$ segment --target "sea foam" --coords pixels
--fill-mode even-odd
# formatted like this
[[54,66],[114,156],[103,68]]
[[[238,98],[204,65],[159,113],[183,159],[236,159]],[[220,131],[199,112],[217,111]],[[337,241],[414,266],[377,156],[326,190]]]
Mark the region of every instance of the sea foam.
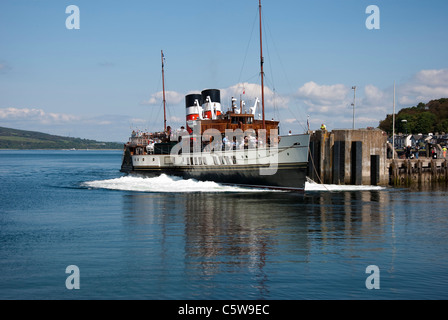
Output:
[[[236,186],[225,185],[210,181],[199,181],[192,179],[187,180],[177,177],[164,175],[154,178],[130,175],[112,179],[83,182],[82,187],[127,191],[148,192],[186,193],[191,192],[280,192],[275,190],[260,188],[248,188]],[[305,191],[354,191],[377,190],[382,190],[386,188],[375,186],[364,186],[342,185],[319,184],[311,181],[307,181],[305,187]]]
[[113,179],[84,182],[83,186],[91,188],[98,188],[114,190],[134,191],[143,192],[167,192],[176,193],[199,192],[265,192],[271,190],[252,188],[245,188],[236,186],[224,185],[210,181],[199,181],[192,179],[186,180],[178,177],[163,175],[154,178],[138,176],[125,176]]

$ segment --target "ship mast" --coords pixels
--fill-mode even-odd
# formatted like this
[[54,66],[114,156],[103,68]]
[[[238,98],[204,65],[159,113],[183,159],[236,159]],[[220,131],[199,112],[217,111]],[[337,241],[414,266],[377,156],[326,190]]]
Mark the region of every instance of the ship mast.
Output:
[[164,58],[163,49],[161,52],[162,70],[162,76],[163,94],[163,101],[164,119],[164,131],[166,131],[166,102],[165,93],[164,76]]
[[264,75],[263,66],[264,62],[262,44],[262,19],[261,8],[262,10],[261,4],[261,0],[259,0],[259,10],[260,30],[260,55],[261,75],[261,85],[262,105],[262,113],[263,129],[266,129],[265,116],[265,112],[264,93]]

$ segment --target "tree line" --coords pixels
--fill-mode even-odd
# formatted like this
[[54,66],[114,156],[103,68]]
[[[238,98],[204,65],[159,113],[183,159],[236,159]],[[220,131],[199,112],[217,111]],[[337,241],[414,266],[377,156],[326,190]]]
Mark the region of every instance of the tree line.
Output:
[[[395,116],[395,133],[412,134],[442,133],[443,132],[448,133],[448,98],[442,98],[437,100],[432,100],[426,104],[421,102],[416,106],[401,109]],[[388,114],[386,118],[379,123],[379,128],[389,134],[392,134],[393,128],[393,114]]]

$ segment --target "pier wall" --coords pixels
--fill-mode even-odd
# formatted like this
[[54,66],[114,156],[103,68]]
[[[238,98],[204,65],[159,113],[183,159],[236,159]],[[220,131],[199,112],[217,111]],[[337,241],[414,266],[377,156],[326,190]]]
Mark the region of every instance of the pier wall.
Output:
[[308,169],[308,176],[318,183],[356,185],[385,185],[389,184],[390,179],[387,160],[387,137],[382,130],[375,129],[361,129],[357,130],[334,130],[330,132],[321,130],[313,132],[310,139],[310,159]]

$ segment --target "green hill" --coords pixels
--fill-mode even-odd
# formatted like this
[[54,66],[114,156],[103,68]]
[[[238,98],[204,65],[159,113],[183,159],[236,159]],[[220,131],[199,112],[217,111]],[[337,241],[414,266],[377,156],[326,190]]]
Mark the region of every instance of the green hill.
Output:
[[[448,98],[442,98],[437,100],[433,100],[426,104],[422,103],[422,102],[417,105],[410,108],[403,108],[396,114],[395,123],[395,132],[414,134],[441,133],[443,132],[448,133]],[[391,113],[384,120],[380,121],[379,128],[391,135],[392,132],[392,123],[393,121]]]
[[65,137],[47,134],[39,132],[27,131],[0,127],[0,149],[77,149],[123,149],[123,143],[107,142],[101,142],[93,140]]

